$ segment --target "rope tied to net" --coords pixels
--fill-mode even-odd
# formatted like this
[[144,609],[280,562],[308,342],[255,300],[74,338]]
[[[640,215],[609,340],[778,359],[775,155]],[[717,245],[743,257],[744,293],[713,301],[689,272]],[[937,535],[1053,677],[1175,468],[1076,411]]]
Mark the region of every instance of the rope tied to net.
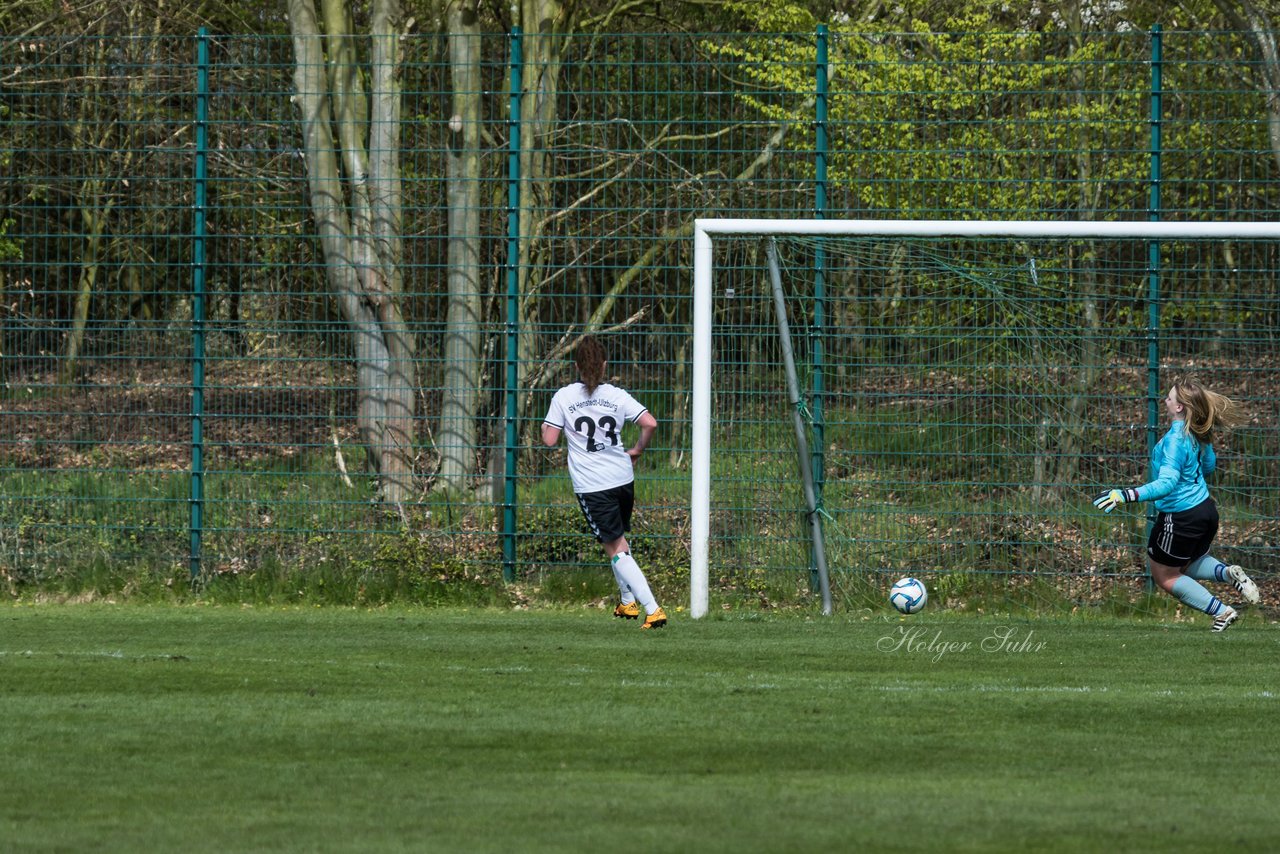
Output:
[[801,416],[806,424],[812,427],[814,421],[812,413],[809,409],[807,404],[803,397],[799,397],[794,404],[796,410]]
[[819,497],[817,505],[813,511],[806,511],[806,518],[811,519],[816,515],[825,519],[833,525],[838,525],[837,521],[825,508]]

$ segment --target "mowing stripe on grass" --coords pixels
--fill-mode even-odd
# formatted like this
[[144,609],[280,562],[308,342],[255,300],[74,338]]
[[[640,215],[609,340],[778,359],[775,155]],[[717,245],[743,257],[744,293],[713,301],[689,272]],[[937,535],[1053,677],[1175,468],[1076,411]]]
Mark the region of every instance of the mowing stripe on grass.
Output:
[[1046,642],[1038,652],[984,654],[979,643],[1009,621],[965,617],[912,623],[950,643],[973,642],[940,658],[877,647],[901,625],[895,621],[763,615],[673,622],[658,639],[630,630],[595,609],[557,611],[277,609],[51,606],[0,608],[0,746],[7,770],[0,796],[0,849],[132,851],[589,851],[624,846],[656,851],[861,850],[1082,851],[1111,850],[1274,850],[1280,842],[1280,746],[1265,736],[1277,714],[1274,660],[1280,629],[1257,618],[1223,636],[1183,625],[1113,619],[1025,621],[1015,627]]

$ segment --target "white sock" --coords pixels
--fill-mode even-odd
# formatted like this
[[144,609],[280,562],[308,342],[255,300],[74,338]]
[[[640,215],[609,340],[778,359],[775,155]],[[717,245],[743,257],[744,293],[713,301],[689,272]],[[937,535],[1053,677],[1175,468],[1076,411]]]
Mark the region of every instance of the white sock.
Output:
[[623,552],[614,556],[612,560],[613,570],[621,585],[625,584],[644,608],[649,615],[657,612],[658,606],[645,577],[639,566],[628,552]]
[[619,571],[616,560],[612,562],[613,573],[620,592],[620,596],[622,604],[629,604],[635,602],[635,596],[630,587]]

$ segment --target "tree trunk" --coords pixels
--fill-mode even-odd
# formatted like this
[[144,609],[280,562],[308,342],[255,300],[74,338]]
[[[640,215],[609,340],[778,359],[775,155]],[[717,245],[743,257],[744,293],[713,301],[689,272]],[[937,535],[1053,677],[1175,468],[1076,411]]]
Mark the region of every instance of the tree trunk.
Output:
[[453,97],[447,164],[448,228],[448,304],[444,346],[444,381],[437,444],[440,452],[439,487],[453,491],[461,490],[475,469],[477,436],[476,418],[483,359],[482,310],[480,254],[480,126],[482,85],[480,62],[480,31],[475,0],[450,4],[447,17]]
[[[1064,395],[1062,424],[1058,428],[1057,453],[1049,470],[1042,474],[1060,490],[1076,480],[1081,452],[1085,442],[1088,419],[1085,404],[1101,373],[1100,360],[1101,320],[1096,298],[1098,253],[1096,241],[1088,240],[1079,264],[1072,263],[1073,292],[1084,294],[1080,306],[1085,331],[1081,349],[1081,357],[1071,382],[1062,384],[1061,388],[1044,390],[1045,394],[1060,393]],[[1094,167],[1092,155],[1088,146],[1081,146],[1077,153],[1077,180],[1079,191],[1077,219],[1089,221],[1095,220],[1099,206],[1100,184],[1093,179]],[[1066,4],[1068,19],[1074,26],[1072,30],[1072,57],[1082,49],[1080,33],[1084,26],[1079,3]],[[1078,63],[1073,69],[1073,86],[1077,100],[1084,101],[1086,89]]]
[[1280,50],[1277,46],[1274,26],[1268,15],[1251,0],[1214,0],[1217,6],[1236,29],[1243,31],[1259,52],[1262,61],[1259,67],[1261,78],[1259,90],[1264,96],[1268,121],[1268,136],[1274,159],[1280,166]]
[[[550,156],[557,119],[558,84],[565,42],[572,28],[571,11],[561,0],[520,0],[520,13],[524,34],[521,108],[522,130],[520,159],[519,266],[520,319],[524,330],[536,329],[536,308],[543,244],[539,211],[546,211],[552,204],[550,184]],[[532,335],[520,336],[520,375],[518,387],[523,388],[528,368],[534,365],[542,348]]]
[[59,385],[68,385],[75,376],[99,269],[100,250],[105,222],[109,209],[98,210],[97,192],[85,192],[81,200],[81,215],[86,227],[85,241],[72,316],[72,326],[58,373]]
[[[399,506],[412,496],[414,417],[413,342],[401,312],[400,208],[398,155],[400,110],[398,36],[393,30],[401,14],[396,0],[376,0],[372,20],[371,116],[367,117],[353,43],[348,31],[345,5],[335,0],[324,0],[326,36],[322,38],[313,0],[289,0],[288,11],[295,52],[295,103],[300,110],[311,205],[326,265],[327,282],[354,337],[358,390],[357,423],[371,469],[378,473],[381,499]],[[371,159],[362,136],[366,128],[374,155]]]
[[383,494],[387,501],[402,503],[410,498],[414,471],[415,407],[417,388],[414,338],[401,309],[403,291],[402,206],[400,163],[402,94],[400,87],[400,46],[403,12],[400,0],[375,0],[371,18],[371,96],[370,149],[368,183],[373,263],[386,297],[377,302],[380,328],[390,360],[385,378],[384,395],[385,452],[379,466],[383,476]]
[[[99,269],[102,239],[113,201],[104,201],[104,179],[87,177],[82,183],[78,199],[80,216],[86,230],[84,247],[80,261],[80,270],[72,316],[72,324],[58,372],[58,383],[65,385],[74,377],[81,352]],[[73,143],[78,150],[94,153],[110,150],[110,138],[115,119],[102,117],[95,111],[100,99],[106,52],[106,39],[98,39],[89,60],[91,91],[79,99],[77,120],[70,131]],[[96,131],[90,139],[90,129]]]
[[[7,314],[5,307],[6,287],[6,278],[4,266],[0,266],[0,394],[8,389],[5,353],[6,327],[5,321]],[[3,245],[0,245],[0,260],[4,260]],[[0,228],[4,227],[4,223],[0,222]],[[4,232],[0,231],[0,239]]]

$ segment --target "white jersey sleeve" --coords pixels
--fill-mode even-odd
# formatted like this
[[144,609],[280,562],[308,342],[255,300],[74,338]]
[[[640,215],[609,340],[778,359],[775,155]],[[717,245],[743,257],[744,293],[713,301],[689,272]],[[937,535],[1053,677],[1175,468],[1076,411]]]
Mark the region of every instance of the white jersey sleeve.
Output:
[[582,383],[574,383],[557,390],[543,423],[562,429],[568,448],[568,465],[575,493],[582,494],[601,491],[630,483],[634,480],[632,462],[622,438],[622,428],[626,422],[634,422],[648,410],[626,391],[604,382],[590,396]]

